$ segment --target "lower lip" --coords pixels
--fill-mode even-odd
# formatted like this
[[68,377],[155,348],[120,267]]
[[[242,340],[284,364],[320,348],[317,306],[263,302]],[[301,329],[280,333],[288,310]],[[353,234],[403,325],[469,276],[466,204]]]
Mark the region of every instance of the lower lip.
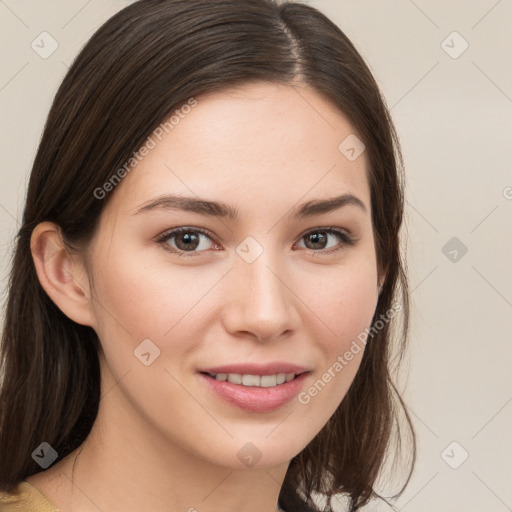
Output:
[[267,387],[245,386],[241,384],[234,384],[227,381],[218,381],[214,378],[202,373],[199,374],[200,378],[215,392],[222,398],[231,404],[247,411],[254,412],[266,412],[274,410],[282,406],[292,400],[301,390],[303,383],[309,372],[305,372],[297,376],[291,381],[272,387]]

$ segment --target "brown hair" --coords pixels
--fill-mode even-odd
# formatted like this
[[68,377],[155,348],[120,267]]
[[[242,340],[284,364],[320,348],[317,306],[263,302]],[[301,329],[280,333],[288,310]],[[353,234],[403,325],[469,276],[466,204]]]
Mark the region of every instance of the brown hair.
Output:
[[[69,247],[88,244],[96,228],[101,213],[111,195],[100,201],[94,191],[103,186],[171,112],[193,96],[255,81],[289,84],[298,80],[314,88],[346,115],[366,146],[374,234],[379,273],[387,271],[373,321],[385,316],[399,293],[401,306],[398,353],[401,361],[408,335],[409,312],[407,280],[398,240],[403,216],[403,167],[397,135],[374,78],[351,42],[337,26],[316,9],[299,3],[264,0],[140,0],[124,8],[100,27],[77,56],[54,98],[32,169],[21,227],[18,232],[10,277],[0,357],[2,381],[0,391],[0,487],[10,492],[18,482],[40,470],[30,453],[45,440],[63,457],[82,444],[96,418],[100,398],[99,341],[94,329],[73,322],[58,309],[40,285],[30,251],[30,238],[35,225],[46,220],[57,223]],[[356,510],[377,495],[376,482],[395,432],[401,441],[399,413],[405,418],[411,441],[411,468],[401,494],[410,479],[416,451],[414,432],[403,401],[392,382],[391,358],[393,320],[371,334],[359,369],[347,394],[324,428],[291,462],[278,501],[285,510],[331,510],[331,497],[341,493],[349,498],[351,510]],[[328,498],[324,509],[312,499],[315,492]]]

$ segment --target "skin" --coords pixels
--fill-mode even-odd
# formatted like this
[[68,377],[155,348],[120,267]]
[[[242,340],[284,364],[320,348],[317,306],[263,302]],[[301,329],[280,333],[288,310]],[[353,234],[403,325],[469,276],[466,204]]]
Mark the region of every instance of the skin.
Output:
[[[60,309],[76,322],[94,327],[101,341],[102,396],[98,416],[90,435],[79,449],[27,480],[45,493],[64,512],[198,511],[203,512],[274,512],[289,462],[321,430],[345,395],[360,364],[362,350],[306,405],[294,399],[271,413],[247,412],[223,401],[199,380],[197,369],[235,362],[288,361],[310,369],[302,390],[308,390],[371,322],[378,300],[378,281],[365,153],[351,162],[337,149],[341,141],[354,131],[346,117],[314,90],[300,83],[293,86],[257,83],[197,97],[198,105],[120,182],[102,214],[97,232],[84,253],[66,251],[56,225],[46,222],[37,226],[32,237],[32,252],[41,284]],[[135,215],[137,207],[166,192],[221,201],[239,209],[240,217],[237,221],[175,210],[158,209]],[[215,238],[202,237],[197,256],[179,256],[163,249],[165,245],[178,252],[178,237],[159,244],[155,239],[169,229],[183,226],[209,230]],[[352,205],[310,218],[294,218],[293,209],[309,200],[330,198],[349,192],[365,203],[367,211]],[[304,235],[318,228],[331,226],[350,232],[357,241],[351,247],[331,234],[322,247]],[[134,356],[134,349],[147,337],[162,351],[149,367]],[[235,250],[250,235],[264,250],[250,265]],[[249,441],[261,452],[261,460],[247,468],[236,455]],[[341,244],[341,251],[325,252]]]

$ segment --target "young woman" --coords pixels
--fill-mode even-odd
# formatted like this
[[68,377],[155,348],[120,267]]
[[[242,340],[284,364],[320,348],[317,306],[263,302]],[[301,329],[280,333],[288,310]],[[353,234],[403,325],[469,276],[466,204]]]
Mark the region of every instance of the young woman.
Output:
[[138,0],[112,17],[93,36],[75,60],[56,95],[33,166],[10,279],[1,350],[0,429],[1,511],[216,512],[330,511],[333,496],[347,497],[347,510],[357,510],[379,494],[376,482],[404,418],[413,444],[402,454],[414,463],[414,436],[407,412],[391,380],[392,325],[398,325],[398,354],[403,354],[408,328],[408,292],[399,240],[403,206],[403,178],[398,141],[384,101],[364,61],[338,27],[311,6],[267,0]]

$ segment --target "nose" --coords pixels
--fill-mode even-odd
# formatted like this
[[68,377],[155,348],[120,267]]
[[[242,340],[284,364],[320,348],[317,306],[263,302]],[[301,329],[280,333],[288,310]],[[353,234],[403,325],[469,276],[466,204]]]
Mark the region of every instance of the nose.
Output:
[[269,342],[296,331],[300,323],[300,316],[297,307],[300,302],[289,283],[283,263],[277,265],[276,258],[272,258],[264,251],[254,262],[248,263],[241,258],[237,257],[234,266],[228,277],[228,284],[227,295],[222,312],[222,319],[226,330],[235,336],[250,335],[261,342]]

